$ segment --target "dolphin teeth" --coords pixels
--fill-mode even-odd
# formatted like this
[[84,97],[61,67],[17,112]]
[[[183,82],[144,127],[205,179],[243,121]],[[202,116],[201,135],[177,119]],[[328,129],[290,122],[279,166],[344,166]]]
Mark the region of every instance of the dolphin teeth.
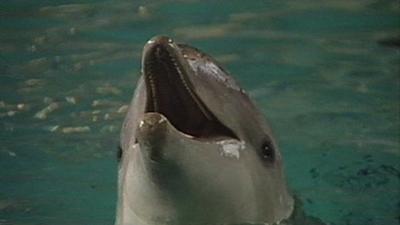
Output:
[[151,89],[151,95],[153,107],[156,112],[158,109],[157,96],[156,91],[156,87],[154,79],[154,76],[151,74],[149,74],[148,77],[149,85]]
[[149,46],[146,50],[142,61],[143,65],[143,73],[147,89],[147,100],[145,108],[145,113],[156,112],[165,116],[173,126],[184,134],[199,138],[228,136],[237,139],[236,135],[217,119],[202,101],[195,92],[195,88],[188,77],[194,73],[189,66],[178,48],[173,44],[166,45],[149,43],[154,46]]
[[189,86],[187,81],[180,67],[177,62],[176,58],[174,57],[168,52],[168,56],[171,61],[173,64],[179,76],[180,80],[190,95],[204,115],[207,119],[211,120],[213,119],[212,116],[211,116],[200,102],[197,97]]

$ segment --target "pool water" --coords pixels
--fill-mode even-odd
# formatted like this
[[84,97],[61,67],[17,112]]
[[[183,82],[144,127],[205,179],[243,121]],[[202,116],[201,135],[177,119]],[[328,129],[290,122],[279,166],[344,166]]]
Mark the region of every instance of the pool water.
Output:
[[239,83],[248,91],[269,120],[279,140],[284,157],[287,177],[291,190],[303,201],[305,213],[319,218],[328,224],[343,225],[400,225],[400,49],[398,45],[400,34],[400,5],[398,1],[373,0],[291,1],[202,1],[198,0],[178,1],[157,1],[97,0],[83,1],[47,0],[41,1],[15,0],[0,1],[0,225],[85,224],[108,225],[113,223],[115,213],[117,169],[116,150],[119,143],[119,130],[139,74],[141,50],[145,42],[154,35],[164,34],[197,47],[218,59]]

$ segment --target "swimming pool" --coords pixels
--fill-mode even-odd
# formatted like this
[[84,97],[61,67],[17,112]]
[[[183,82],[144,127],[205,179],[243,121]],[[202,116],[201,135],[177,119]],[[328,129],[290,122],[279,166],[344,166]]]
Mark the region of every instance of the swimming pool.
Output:
[[141,50],[145,42],[154,35],[165,34],[201,49],[218,59],[257,103],[269,120],[279,141],[284,157],[288,182],[294,193],[303,201],[306,212],[331,224],[399,224],[400,196],[400,167],[399,50],[394,41],[400,34],[399,4],[395,1],[252,1],[134,1],[18,1],[0,2],[0,224],[113,224],[115,212],[117,169],[116,151],[119,140],[119,130],[139,74]]

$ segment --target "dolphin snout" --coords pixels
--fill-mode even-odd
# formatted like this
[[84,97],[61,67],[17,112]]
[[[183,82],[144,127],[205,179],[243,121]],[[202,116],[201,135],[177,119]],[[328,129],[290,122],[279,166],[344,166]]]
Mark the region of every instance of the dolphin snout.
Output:
[[170,38],[166,36],[156,36],[152,38],[147,42],[145,47],[149,45],[167,45],[173,43],[173,40]]

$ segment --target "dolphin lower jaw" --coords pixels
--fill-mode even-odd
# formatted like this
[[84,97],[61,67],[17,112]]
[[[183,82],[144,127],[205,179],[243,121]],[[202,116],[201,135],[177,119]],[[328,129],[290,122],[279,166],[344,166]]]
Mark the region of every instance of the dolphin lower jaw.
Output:
[[179,131],[194,138],[209,138],[222,137],[237,138],[234,133],[217,119],[195,92],[189,76],[195,76],[193,71],[189,68],[188,63],[180,51],[179,48],[171,39],[163,37],[158,37],[149,41],[145,47],[142,62],[143,72],[147,93],[147,100],[145,109],[145,113],[156,112],[164,115],[171,124]]
[[167,133],[168,126],[166,118],[162,115],[158,113],[146,113],[143,117],[138,126],[137,131],[137,136],[136,138],[138,143],[145,147],[150,148],[160,148],[163,144],[165,137]]

